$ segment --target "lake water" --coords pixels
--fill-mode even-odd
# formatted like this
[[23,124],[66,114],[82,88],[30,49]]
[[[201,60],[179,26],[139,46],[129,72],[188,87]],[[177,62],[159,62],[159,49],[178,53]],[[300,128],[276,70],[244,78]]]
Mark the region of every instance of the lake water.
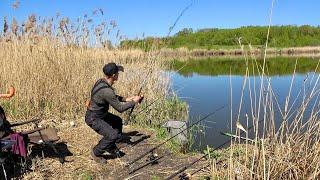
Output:
[[[174,69],[177,71],[171,71],[172,87],[180,98],[189,104],[189,123],[195,122],[209,113],[225,105],[226,107],[218,111],[212,116],[202,122],[203,130],[197,129],[194,132],[194,143],[193,148],[199,150],[203,149],[208,145],[215,148],[230,138],[221,135],[220,132],[230,132],[231,124],[231,113],[233,128],[237,117],[242,93],[243,92],[243,100],[240,116],[240,122],[246,128],[252,125],[252,120],[250,115],[253,109],[257,112],[261,78],[258,74],[258,69],[252,67],[259,67],[263,61],[259,60],[256,61],[252,60],[247,61],[249,65],[242,59],[231,59],[225,58],[221,59],[192,60],[184,61],[174,61]],[[314,72],[318,62],[319,58],[273,58],[267,60],[266,69],[268,76],[264,79],[265,83],[270,77],[270,83],[274,94],[274,98],[279,102],[280,110],[275,108],[275,116],[277,127],[280,123],[281,119],[280,111],[284,110],[285,99],[288,95],[297,59],[296,73],[294,77],[290,101],[292,104],[296,96],[297,100],[293,106],[293,110],[302,100],[302,96],[312,90],[318,74]],[[246,67],[249,67],[249,75],[246,81],[246,85],[243,91],[242,88],[245,78]],[[249,123],[247,124],[246,113],[249,115]],[[250,99],[249,82],[251,89],[251,97]],[[232,114],[231,111],[231,98],[232,100]],[[263,87],[267,88],[268,83]],[[255,96],[253,88],[256,92]]]

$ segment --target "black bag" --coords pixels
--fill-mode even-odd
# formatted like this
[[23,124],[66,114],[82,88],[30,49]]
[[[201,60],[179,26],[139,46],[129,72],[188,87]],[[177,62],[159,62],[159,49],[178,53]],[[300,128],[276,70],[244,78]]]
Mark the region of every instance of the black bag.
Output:
[[11,124],[7,121],[4,110],[0,105],[0,138],[2,138],[6,136],[11,132],[12,132],[11,128]]

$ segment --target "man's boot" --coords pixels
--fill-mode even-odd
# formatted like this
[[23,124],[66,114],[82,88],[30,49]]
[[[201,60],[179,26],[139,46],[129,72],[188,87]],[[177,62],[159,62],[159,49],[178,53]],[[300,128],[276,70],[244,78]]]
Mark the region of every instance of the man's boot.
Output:
[[121,151],[117,148],[113,150],[107,150],[106,153],[107,151],[107,156],[110,156],[116,158],[120,158],[124,156],[125,154],[125,153]]
[[96,156],[93,151],[92,149],[91,154],[91,158],[96,162],[102,164],[104,164],[108,161],[102,156]]

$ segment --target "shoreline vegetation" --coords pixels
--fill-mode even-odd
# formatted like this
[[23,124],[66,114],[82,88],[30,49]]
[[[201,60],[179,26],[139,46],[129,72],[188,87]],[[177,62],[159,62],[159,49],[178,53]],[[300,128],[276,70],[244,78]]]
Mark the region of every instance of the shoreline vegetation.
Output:
[[[117,32],[115,21],[98,23],[93,29],[89,28],[90,17],[83,17],[79,24],[75,24],[64,17],[59,17],[40,20],[34,15],[30,15],[23,25],[13,19],[11,23],[5,20],[3,31],[0,35],[0,61],[1,65],[0,78],[0,92],[4,91],[10,86],[14,86],[17,91],[13,99],[1,101],[1,105],[5,110],[10,122],[17,121],[23,121],[33,118],[41,118],[41,127],[56,127],[61,140],[66,142],[73,153],[72,159],[77,158],[77,164],[69,163],[65,165],[72,169],[77,168],[76,172],[65,172],[53,159],[41,158],[35,159],[35,170],[22,175],[24,179],[79,178],[80,171],[90,171],[95,173],[97,178],[109,178],[105,170],[91,168],[90,152],[94,142],[100,139],[85,123],[84,117],[86,109],[85,103],[90,96],[90,90],[95,81],[103,76],[102,67],[109,62],[114,62],[125,67],[125,71],[120,73],[119,81],[115,85],[116,93],[125,97],[137,94],[140,88],[144,83],[142,93],[145,97],[142,104],[136,107],[132,115],[131,127],[137,127],[154,130],[154,134],[160,137],[149,143],[158,143],[167,137],[161,128],[162,124],[169,119],[186,120],[188,116],[188,105],[179,99],[171,89],[169,75],[162,71],[168,67],[163,60],[152,53],[142,53],[135,50],[123,50],[113,49],[105,45],[108,41],[108,33]],[[171,143],[166,148],[178,152],[175,143]],[[114,109],[110,110],[126,120],[128,115],[117,113]],[[154,104],[139,114],[135,114],[150,104]],[[87,164],[82,170],[80,164]],[[92,47],[92,42],[96,43],[97,47]],[[54,172],[54,176],[50,176],[50,172]],[[111,25],[104,28],[103,24]],[[132,131],[136,128],[128,129]],[[77,131],[79,134],[72,133]],[[78,26],[82,28],[74,28]]]
[[[3,32],[0,36],[0,61],[1,65],[0,78],[1,85],[0,90],[4,91],[9,85],[13,85],[17,91],[16,95],[12,100],[1,102],[11,120],[32,118],[37,117],[44,119],[42,125],[55,127],[59,130],[62,140],[66,140],[70,149],[74,154],[70,157],[71,161],[62,167],[57,161],[47,158],[35,160],[35,170],[24,175],[24,179],[81,179],[106,178],[110,176],[108,168],[117,169],[124,164],[115,160],[103,167],[92,163],[89,158],[90,149],[94,140],[98,140],[98,136],[84,124],[85,103],[90,94],[90,89],[95,81],[102,76],[102,68],[105,63],[113,61],[122,65],[127,69],[120,76],[120,80],[116,84],[117,93],[126,96],[137,93],[142,82],[147,78],[143,92],[146,105],[160,97],[153,107],[135,117],[134,125],[144,128],[149,127],[155,129],[168,119],[185,119],[188,115],[188,105],[177,98],[174,92],[170,91],[170,78],[162,71],[168,68],[168,57],[160,52],[147,49],[138,50],[113,48],[108,40],[113,32],[121,40],[121,36],[114,21],[100,23],[92,25],[92,19],[86,15],[77,22],[72,22],[67,18],[58,16],[54,18],[39,20],[35,15],[31,15],[22,26],[13,19],[10,24],[5,20]],[[210,169],[206,174],[214,179],[317,179],[320,174],[320,143],[319,103],[314,104],[312,100],[317,100],[320,94],[318,77],[307,78],[306,83],[310,84],[315,88],[307,89],[303,86],[300,98],[304,98],[300,105],[295,104],[296,97],[287,96],[285,107],[277,107],[277,100],[269,81],[259,65],[252,66],[264,82],[261,85],[260,93],[253,89],[249,89],[252,106],[251,112],[246,116],[247,124],[254,124],[253,131],[256,135],[251,142],[236,140],[232,140],[229,148],[224,150],[211,152],[208,147]],[[311,34],[318,35],[319,27],[302,26],[298,28],[296,35],[304,35],[293,47],[301,45],[318,47],[320,38],[315,39]],[[276,129],[274,115],[276,109],[283,113],[281,127]],[[251,69],[246,65],[243,87],[250,88],[249,84],[256,82],[247,77]],[[175,170],[187,162],[178,162],[174,158],[180,160],[177,155],[172,159],[179,167],[173,163],[166,169]],[[233,127],[232,133],[241,136],[240,130],[248,132],[250,127],[242,128]],[[317,49],[307,48],[295,49],[293,53],[310,51],[319,53]],[[232,38],[226,39],[226,43],[237,43],[233,33],[226,33]],[[261,32],[258,27],[255,32],[265,38],[265,28]],[[265,42],[266,38],[257,40],[253,47]],[[278,44],[281,40],[274,38],[270,38],[270,43]],[[292,40],[291,33],[286,36],[280,33],[279,36]],[[239,121],[240,116],[230,121],[231,125]],[[307,107],[311,107],[313,111],[306,116]],[[281,54],[289,53],[289,49],[281,49]],[[98,11],[92,16],[104,15]],[[248,44],[251,39],[245,39],[244,44]],[[165,172],[154,168],[150,170],[160,172]],[[264,51],[253,50],[259,54]],[[139,152],[146,149],[141,149],[131,154]],[[171,58],[177,56],[169,53]],[[271,32],[275,38],[277,33]],[[225,40],[224,36],[220,36],[221,40]],[[297,105],[297,109],[290,108]],[[234,53],[239,51],[229,50]],[[279,52],[276,48],[273,52]],[[141,109],[146,106],[140,105]],[[119,175],[114,172],[113,176]],[[241,111],[241,100],[239,110]]]
[[[167,58],[195,58],[218,57],[243,57],[244,54],[253,55],[263,57],[265,50],[264,43],[265,45],[268,26],[245,26],[240,28],[228,29],[211,28],[195,30],[189,28],[185,28],[178,32],[174,35],[169,37],[144,37],[140,39],[130,40],[121,40],[119,48],[124,50],[135,49],[139,49],[145,52],[158,51],[160,56]],[[320,27],[305,25],[301,26],[287,25],[285,26],[271,26],[270,31],[270,36],[268,39],[268,47],[266,52],[268,57],[273,56],[298,56],[309,57],[320,56]],[[244,47],[245,51],[240,48],[243,45],[249,45]]]
[[[12,100],[2,102],[12,118],[28,118],[37,116],[64,119],[72,117],[83,116],[85,111],[85,102],[90,96],[90,89],[97,79],[103,77],[102,68],[105,63],[114,62],[125,66],[125,72],[121,73],[119,80],[115,85],[116,92],[124,97],[136,94],[145,81],[142,91],[147,104],[159,98],[157,102],[149,110],[147,119],[186,119],[187,109],[186,104],[181,102],[182,107],[178,106],[179,101],[174,92],[170,91],[170,80],[168,75],[161,71],[166,68],[167,64],[163,62],[161,58],[152,53],[147,53],[136,50],[125,50],[113,49],[105,45],[114,32],[118,38],[122,38],[119,32],[115,21],[104,21],[93,25],[92,18],[103,17],[103,13],[100,9],[93,12],[92,17],[86,15],[76,22],[72,22],[66,17],[57,16],[52,18],[42,19],[33,14],[21,25],[13,18],[10,23],[5,17],[3,31],[0,35],[0,61],[1,65],[0,78],[1,85],[0,90],[5,91],[8,86],[13,85],[17,90],[17,94]],[[160,108],[168,108],[178,112],[170,112]],[[174,109],[170,103],[181,109]],[[151,122],[151,125],[157,125],[161,123]]]
[[[199,49],[192,49],[190,50],[186,48],[179,48],[175,49],[163,48],[158,51],[159,56],[166,59],[174,59],[181,58],[179,59],[197,58],[199,59],[204,58],[215,57],[238,58],[243,58],[244,55],[259,57],[263,57],[265,52],[264,48],[255,48],[251,46],[244,50],[239,48],[229,49],[219,49],[215,50]],[[267,48],[266,52],[268,57],[320,57],[320,46],[311,46],[307,47],[301,47],[279,48]],[[138,49],[135,50],[139,51]]]
[[[120,47],[124,49],[138,48],[148,52],[156,47],[156,49],[167,48],[175,49],[184,47],[190,50],[195,49],[205,49],[209,50],[228,49],[235,49],[239,48],[239,40],[243,44],[250,44],[254,47],[262,48],[266,42],[266,35],[268,30],[268,26],[246,26],[232,29],[211,28],[195,30],[189,28],[185,28],[178,32],[174,35],[169,37],[144,37],[140,39],[130,40],[121,40]],[[320,46],[320,26],[303,25],[303,26],[286,25],[284,26],[270,26],[270,35],[268,38],[268,47],[275,48],[300,47],[311,46]]]

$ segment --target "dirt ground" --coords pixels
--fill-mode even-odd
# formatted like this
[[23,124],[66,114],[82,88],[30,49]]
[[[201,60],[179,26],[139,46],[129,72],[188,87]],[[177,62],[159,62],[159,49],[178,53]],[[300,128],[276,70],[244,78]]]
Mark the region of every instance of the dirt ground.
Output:
[[[160,156],[165,155],[163,158],[159,159],[158,164],[153,165],[149,165],[131,174],[128,173],[146,162],[146,157],[131,166],[131,168],[126,167],[125,164],[158,144],[159,142],[152,131],[147,131],[143,129],[139,129],[128,126],[124,126],[124,133],[130,137],[130,141],[134,143],[122,143],[117,145],[126,154],[120,158],[112,158],[108,159],[106,164],[99,164],[92,160],[90,154],[92,147],[100,140],[100,136],[86,125],[85,123],[79,123],[73,127],[69,127],[61,128],[59,132],[60,139],[57,146],[59,152],[61,152],[65,158],[65,163],[61,164],[58,159],[59,158],[53,156],[52,153],[37,153],[42,155],[35,162],[33,166],[34,170],[35,171],[24,174],[23,179],[163,179],[180,168],[198,158],[201,154],[171,154],[164,146],[154,152]],[[207,164],[206,161],[201,161],[187,171],[191,172]],[[200,172],[196,174],[199,176],[206,172]]]

